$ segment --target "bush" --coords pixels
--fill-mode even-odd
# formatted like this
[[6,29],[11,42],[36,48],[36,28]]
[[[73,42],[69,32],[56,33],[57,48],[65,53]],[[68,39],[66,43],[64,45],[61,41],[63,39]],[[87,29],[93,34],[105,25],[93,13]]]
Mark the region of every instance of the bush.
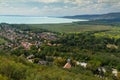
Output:
[[[6,59],[3,59],[0,63],[0,74],[1,74],[8,77],[9,79],[16,80],[20,80],[25,78],[27,76],[25,75],[27,67],[21,63],[15,63],[14,61],[10,61]],[[4,62],[4,63],[3,64],[3,62]]]
[[8,80],[8,78],[4,76],[0,75],[0,80]]

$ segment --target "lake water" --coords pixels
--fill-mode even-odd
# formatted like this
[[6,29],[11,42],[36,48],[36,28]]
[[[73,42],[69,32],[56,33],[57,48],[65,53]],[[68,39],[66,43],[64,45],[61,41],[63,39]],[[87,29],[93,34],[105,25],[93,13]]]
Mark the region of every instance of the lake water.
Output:
[[76,19],[72,19],[60,18],[46,17],[25,17],[21,16],[23,17],[17,16],[18,17],[14,16],[0,16],[0,23],[4,23],[17,24],[50,24],[63,23],[70,23],[78,21],[86,21],[88,20]]

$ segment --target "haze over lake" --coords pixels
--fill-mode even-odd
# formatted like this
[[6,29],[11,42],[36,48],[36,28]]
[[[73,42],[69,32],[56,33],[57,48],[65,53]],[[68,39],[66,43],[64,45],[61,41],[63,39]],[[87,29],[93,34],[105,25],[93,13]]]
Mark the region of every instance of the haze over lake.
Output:
[[70,19],[62,18],[48,17],[31,17],[21,16],[23,17],[19,16],[0,16],[0,23],[4,23],[17,24],[50,24],[63,23],[70,23],[78,21],[86,21],[88,20],[78,19]]

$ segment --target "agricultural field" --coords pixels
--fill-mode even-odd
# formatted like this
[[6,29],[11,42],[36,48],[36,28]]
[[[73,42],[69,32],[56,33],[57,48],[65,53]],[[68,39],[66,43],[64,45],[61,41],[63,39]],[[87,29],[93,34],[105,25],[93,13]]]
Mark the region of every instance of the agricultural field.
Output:
[[73,23],[71,24],[30,24],[29,26],[34,29],[35,28],[40,29],[44,29],[55,32],[63,32],[67,33],[80,32],[89,31],[93,31],[106,30],[110,30],[112,27],[109,25],[91,25],[81,24],[83,25],[79,24]]
[[95,33],[94,35],[97,37],[104,37],[114,39],[119,39],[120,37],[120,28],[116,27],[115,27],[110,30],[103,32]]

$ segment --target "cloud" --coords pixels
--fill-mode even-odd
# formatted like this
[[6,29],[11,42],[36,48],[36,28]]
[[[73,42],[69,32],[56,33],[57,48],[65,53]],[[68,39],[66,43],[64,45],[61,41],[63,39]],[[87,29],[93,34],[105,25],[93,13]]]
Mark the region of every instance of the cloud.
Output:
[[116,3],[120,2],[120,0],[96,0],[100,3]]
[[17,15],[15,14],[20,15],[32,15],[49,16],[54,16],[71,15],[88,14],[106,13],[111,12],[119,12],[120,10],[120,0],[0,0],[0,14],[9,14],[13,15],[11,14]]
[[59,2],[59,0],[34,0],[34,1],[46,3],[50,3]]

